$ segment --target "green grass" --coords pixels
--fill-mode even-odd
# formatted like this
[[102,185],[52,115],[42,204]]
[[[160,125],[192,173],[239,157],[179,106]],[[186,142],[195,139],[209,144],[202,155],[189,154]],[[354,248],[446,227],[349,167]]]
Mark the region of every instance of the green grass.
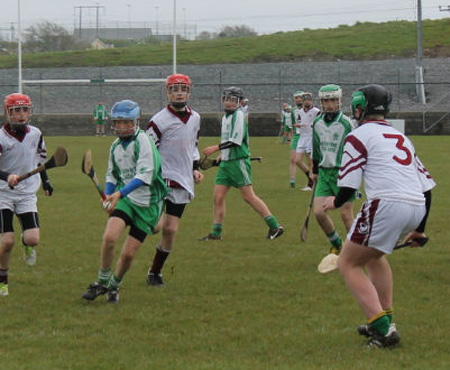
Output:
[[[290,32],[281,32],[269,35],[237,38],[229,38],[205,41],[183,41],[178,44],[177,63],[183,64],[249,63],[312,60],[372,60],[392,58],[415,57],[417,48],[417,23],[410,21],[395,21],[381,23],[359,22],[352,26],[342,25],[332,29],[305,30]],[[172,43],[164,43],[156,45],[138,46],[99,50],[29,54],[23,54],[23,68],[32,68],[94,66],[106,66],[159,65],[172,63]],[[440,20],[424,20],[422,24],[423,34],[423,48],[425,57],[435,55],[434,50],[445,50],[438,53],[448,56],[448,49],[450,45],[449,18]],[[18,58],[14,55],[0,56],[0,68],[16,68]]]
[[[450,328],[447,219],[450,202],[447,192],[450,180],[446,159],[449,154],[449,137],[412,137],[423,162],[439,184],[433,194],[433,205],[427,229],[430,241],[424,249],[403,249],[390,258],[394,272],[396,321],[403,338],[400,346],[391,351],[365,349],[364,340],[356,334],[356,325],[365,322],[364,317],[345,287],[339,274],[319,275],[317,265],[329,248],[316,222],[312,219],[307,243],[299,243],[299,230],[311,194],[289,189],[288,167],[289,149],[272,138],[252,138],[252,155],[264,156],[263,163],[253,165],[255,190],[265,201],[286,229],[285,235],[273,241],[266,240],[266,225],[241,199],[237,191],[231,191],[227,199],[228,210],[223,241],[198,243],[197,238],[207,234],[212,220],[212,189],[216,168],[206,172],[206,181],[197,187],[197,197],[187,209],[182,220],[175,251],[168,260],[164,272],[167,287],[160,289],[149,288],[144,279],[159,236],[149,237],[139,252],[134,264],[124,280],[120,303],[116,306],[107,305],[103,296],[91,304],[82,301],[81,295],[89,283],[95,279],[99,261],[100,243],[106,219],[94,187],[80,169],[82,154],[88,148],[93,149],[95,169],[103,180],[108,150],[112,137],[47,137],[46,142],[50,152],[63,144],[70,154],[67,167],[51,170],[50,176],[55,189],[54,197],[38,197],[42,235],[37,266],[28,269],[23,263],[20,243],[13,250],[10,267],[10,296],[0,299],[1,369],[326,369],[449,369],[448,335]],[[200,147],[216,142],[216,138],[203,138]],[[335,211],[333,215],[342,234],[342,226]]]

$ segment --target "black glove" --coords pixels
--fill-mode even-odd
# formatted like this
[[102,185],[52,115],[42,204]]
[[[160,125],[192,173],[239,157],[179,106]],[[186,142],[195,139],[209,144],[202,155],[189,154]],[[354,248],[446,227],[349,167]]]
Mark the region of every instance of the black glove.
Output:
[[54,189],[51,184],[49,180],[48,180],[44,182],[43,183],[43,187],[44,191],[48,192],[48,195],[51,196],[53,192]]

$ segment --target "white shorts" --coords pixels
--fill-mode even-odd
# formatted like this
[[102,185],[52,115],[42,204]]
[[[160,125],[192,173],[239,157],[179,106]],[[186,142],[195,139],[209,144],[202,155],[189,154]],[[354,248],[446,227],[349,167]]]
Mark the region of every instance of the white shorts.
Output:
[[312,151],[312,136],[306,135],[301,135],[299,140],[298,141],[296,151],[296,153],[306,153],[310,154]]
[[12,211],[16,214],[21,214],[31,212],[37,212],[37,197],[35,193],[29,194],[24,195],[23,193],[19,194],[14,194],[14,190],[7,193],[8,194],[3,193],[0,197],[0,209],[8,209]]
[[166,197],[166,199],[175,204],[186,204],[191,202],[192,198],[191,194],[186,190],[182,188],[173,188],[169,187],[168,193]]
[[376,199],[364,202],[346,238],[355,243],[376,249],[386,254],[391,254],[399,238],[416,229],[424,217],[426,209],[425,205],[414,205],[406,203],[385,200]]

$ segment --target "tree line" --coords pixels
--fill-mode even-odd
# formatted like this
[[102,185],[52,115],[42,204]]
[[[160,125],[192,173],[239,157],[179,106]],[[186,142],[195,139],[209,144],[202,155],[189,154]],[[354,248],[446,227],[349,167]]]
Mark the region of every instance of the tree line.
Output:
[[[68,30],[58,24],[47,21],[44,21],[28,27],[23,34],[22,45],[22,51],[30,53],[49,52],[75,50],[82,50],[90,48],[90,43],[85,40],[81,40]],[[225,26],[218,32],[202,32],[197,36],[197,40],[210,40],[223,38],[227,38],[251,36],[258,36],[257,32],[245,25],[238,25],[236,26]],[[107,43],[119,47],[159,43],[164,41],[155,37],[150,37],[140,40],[101,40]],[[15,53],[17,49],[17,42],[11,42],[0,39],[0,51],[5,54]]]

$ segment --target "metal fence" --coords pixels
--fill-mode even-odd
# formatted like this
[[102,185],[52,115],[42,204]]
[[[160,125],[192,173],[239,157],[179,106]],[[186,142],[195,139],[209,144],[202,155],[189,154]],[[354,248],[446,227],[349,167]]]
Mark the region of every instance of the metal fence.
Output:
[[[414,60],[407,59],[399,61],[350,62],[238,64],[234,65],[178,66],[179,72],[190,75],[194,85],[190,105],[199,112],[217,112],[221,110],[220,100],[223,88],[233,85],[239,85],[249,99],[250,111],[261,112],[279,112],[283,102],[292,102],[292,94],[297,90],[310,91],[317,97],[317,93],[322,84],[335,83],[342,87],[344,95],[344,110],[348,111],[351,93],[359,87],[369,83],[378,83],[387,87],[393,95],[391,111],[450,111],[449,99],[442,99],[450,93],[450,82],[435,81],[434,70],[428,70],[429,79],[425,78],[425,89],[427,97],[427,104],[422,104],[417,101],[414,64]],[[24,86],[24,92],[31,95],[36,113],[90,113],[97,102],[101,101],[108,106],[119,100],[127,98],[138,102],[145,113],[154,113],[167,103],[163,83],[136,82],[132,83],[104,83],[104,79],[151,78],[163,78],[172,73],[172,65],[164,66],[60,68],[39,70],[31,69],[23,71],[24,80],[86,79],[91,82],[84,84],[72,82],[49,84],[29,83]],[[17,90],[17,70],[0,70],[0,92],[3,96]],[[315,104],[319,103],[316,97]]]

